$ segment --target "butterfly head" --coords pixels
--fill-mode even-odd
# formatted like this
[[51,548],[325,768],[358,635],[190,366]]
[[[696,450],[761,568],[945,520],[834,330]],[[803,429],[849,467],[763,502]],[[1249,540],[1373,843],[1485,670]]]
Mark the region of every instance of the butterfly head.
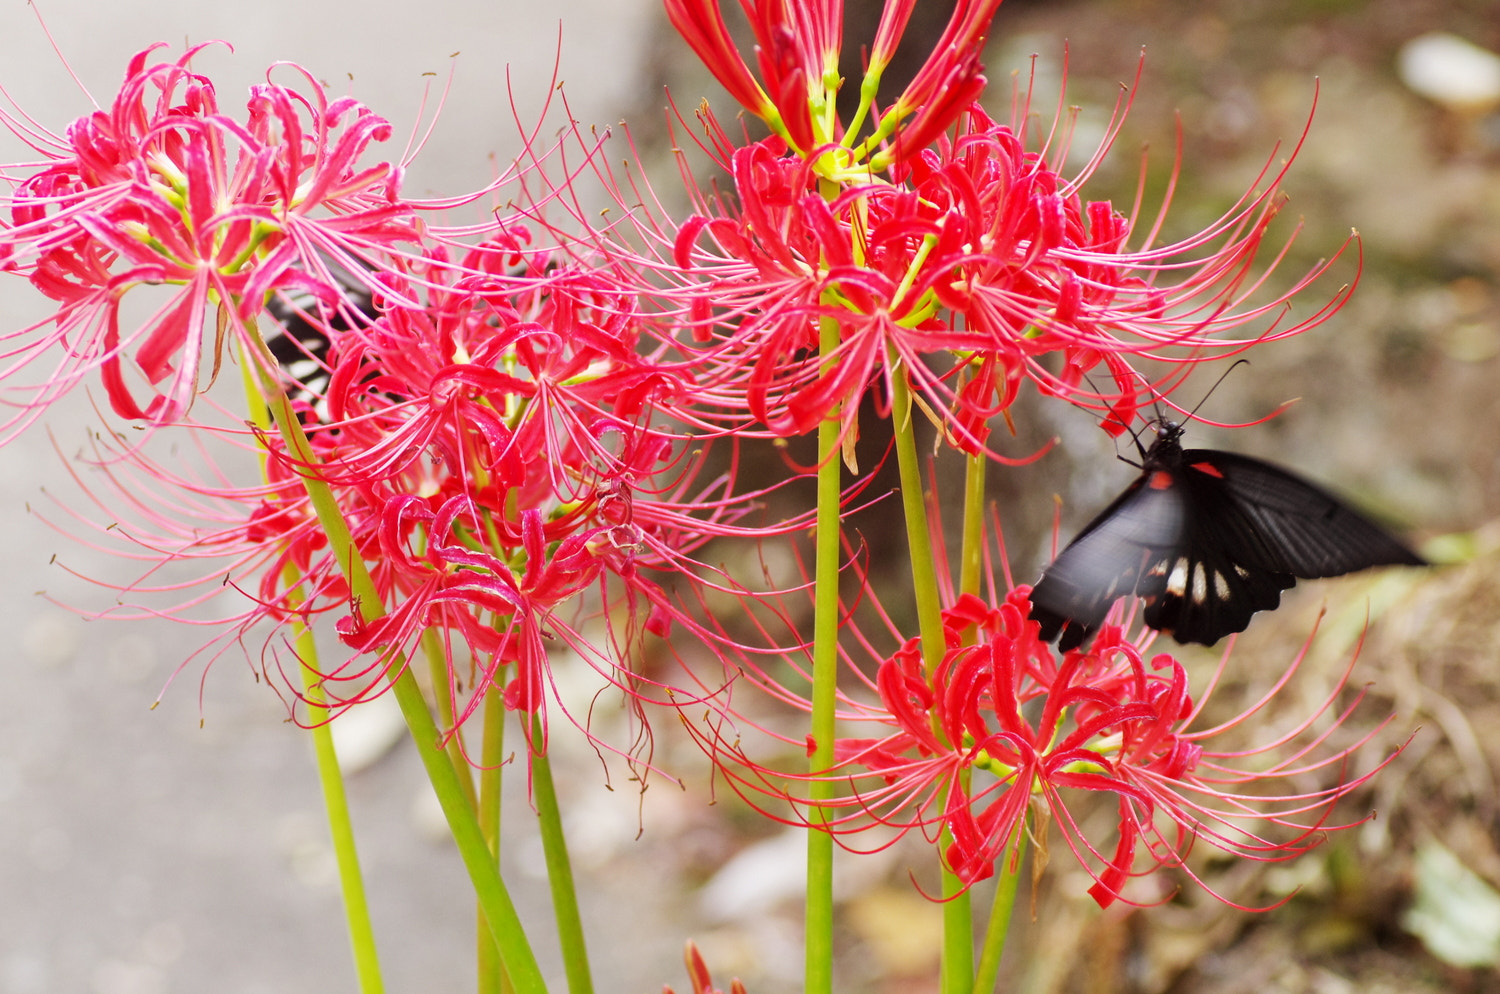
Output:
[[[1179,441],[1185,430],[1181,424],[1158,415],[1146,423],[1145,428],[1140,432],[1132,432],[1132,438],[1143,461],[1139,465],[1143,467],[1153,462],[1154,457],[1164,452],[1180,448]],[[1141,442],[1141,436],[1147,428],[1157,436],[1155,441],[1148,447]]]
[[1185,431],[1184,425],[1169,419],[1157,417],[1149,425],[1157,436],[1157,444],[1165,443],[1169,444],[1179,441]]
[[[1162,395],[1156,394],[1158,401],[1155,407],[1156,416],[1145,424],[1158,438],[1148,449],[1142,445],[1139,434],[1133,433],[1134,440],[1144,462],[1149,462],[1152,453],[1164,455],[1174,451],[1180,451],[1180,439],[1184,432],[1183,424],[1162,416]],[[1248,361],[1242,358],[1233,363],[1219,378],[1198,403],[1189,411],[1183,411],[1186,421],[1192,421],[1196,413],[1232,371]]]

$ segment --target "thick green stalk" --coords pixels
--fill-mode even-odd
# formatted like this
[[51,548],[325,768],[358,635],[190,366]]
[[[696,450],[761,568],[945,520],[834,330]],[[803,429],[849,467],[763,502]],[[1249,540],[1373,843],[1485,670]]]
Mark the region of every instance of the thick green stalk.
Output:
[[[1001,957],[1013,909],[1019,875],[1019,867],[1027,843],[1024,823],[1018,830],[1016,840],[1001,861],[1000,872],[983,942],[972,994],[992,994],[997,983]],[[960,591],[978,595],[983,577],[985,478],[988,461],[981,453],[967,457],[966,468],[960,576]]]
[[[317,666],[317,640],[311,629],[299,622],[294,622],[294,649],[298,658],[317,769],[334,852],[358,985],[361,994],[382,994],[384,987],[348,802]],[[250,421],[263,429],[271,427],[270,413],[249,372],[254,362],[245,362],[245,392]],[[296,573],[288,573],[289,586],[297,580]],[[263,478],[265,455],[262,451]]]
[[381,994],[384,988],[344,784],[335,749],[319,676],[315,667],[317,653],[314,634],[298,623],[295,644],[303,680],[305,702],[336,862],[360,994]]
[[979,594],[983,577],[985,480],[988,461],[982,453],[966,456],[966,467],[959,586],[960,593]]
[[[834,766],[835,717],[837,684],[839,601],[839,568],[841,552],[841,462],[839,452],[839,420],[836,412],[819,425],[815,566],[815,599],[811,733],[814,745],[809,768],[816,775]],[[831,835],[815,827],[808,828],[805,936],[805,994],[831,994],[833,947],[833,844]],[[832,779],[814,779],[809,786],[810,816],[816,825],[826,812],[822,804],[834,798],[836,784]],[[838,346],[838,323],[825,318],[820,329],[820,351],[826,356]]]
[[[911,569],[924,664],[929,673],[935,672],[943,658],[945,647],[941,613],[941,604],[912,415],[913,405],[905,369],[899,364],[892,374],[892,416]],[[943,874],[944,940],[941,987],[943,994],[968,994],[973,984],[973,927],[971,901],[960,880],[945,868]],[[940,851],[945,851],[952,840],[946,827],[940,837]]]
[[[574,879],[548,754],[533,750],[531,764],[533,790],[560,943],[570,994],[593,994],[593,985]],[[533,717],[531,733],[533,743],[540,742],[543,732],[541,720]]]
[[[492,856],[498,864],[500,847],[502,774],[503,768],[506,708],[500,687],[492,686],[484,690],[483,723],[479,780],[478,820]],[[507,994],[510,990],[482,908],[478,912],[478,994]]]
[[464,794],[457,775],[439,744],[441,736],[409,667],[401,666],[400,675],[393,680],[393,689],[470,878],[514,989],[521,994],[546,994],[546,983],[525,934],[519,916],[487,845],[474,812]]
[[973,994],[992,994],[996,987],[1001,959],[1012,913],[1027,839],[1025,822],[1018,826],[1016,840],[1002,859],[994,898],[986,931]]
[[[507,974],[519,994],[544,994],[547,987],[516,910],[478,824],[476,813],[464,792],[457,773],[440,745],[441,736],[406,660],[399,655],[390,661],[393,691],[448,824],[503,959]],[[302,482],[329,543],[330,552],[337,557],[363,619],[370,623],[383,615],[382,600],[356,547],[331,488],[322,480],[304,472]],[[295,466],[312,466],[317,460],[286,397],[276,395],[275,384],[269,384],[267,395],[276,396],[271,409]]]
[[927,503],[920,466],[912,417],[913,405],[904,367],[898,367],[893,374],[892,416],[900,480],[900,486],[924,664],[931,672],[941,664],[944,653],[941,594],[939,589],[927,512]]
[[[435,628],[429,628],[421,635],[421,647],[429,665],[430,678],[441,727],[452,729],[456,728],[456,714],[448,672],[449,663],[441,635]],[[459,736],[456,732],[449,736],[446,750],[467,796],[471,804],[478,804],[469,764],[463,753],[463,746]]]
[[[457,729],[457,717],[448,670],[449,662],[442,638],[436,629],[428,628],[420,638],[427,661],[441,728]],[[481,909],[476,908],[476,966],[478,994],[499,994],[502,988],[504,975],[498,951],[489,925]],[[477,809],[482,833],[490,843],[491,856],[498,861],[498,848],[494,843],[494,835],[486,828],[484,812],[479,795],[475,791],[473,774],[464,752],[460,734],[456,731],[449,735],[446,751],[469,803]]]

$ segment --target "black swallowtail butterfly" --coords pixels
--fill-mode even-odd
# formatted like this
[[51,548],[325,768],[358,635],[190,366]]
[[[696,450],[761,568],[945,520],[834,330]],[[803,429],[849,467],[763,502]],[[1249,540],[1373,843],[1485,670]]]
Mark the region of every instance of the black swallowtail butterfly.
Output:
[[1144,600],[1144,624],[1173,635],[1177,642],[1210,645],[1226,635],[1245,630],[1254,612],[1276,608],[1282,591],[1301,579],[1331,577],[1378,565],[1425,565],[1424,561],[1391,535],[1318,486],[1264,461],[1228,452],[1181,448],[1182,426],[1160,418],[1151,425],[1158,437],[1149,449],[1142,449],[1142,475],[1097,517],[1048,566],[1032,592],[1030,618],[1041,623],[1040,637],[1047,642],[1061,635],[1058,646],[1065,651],[1085,644],[1118,598],[1132,594]]
[[[362,278],[345,265],[325,256],[321,258],[321,269],[332,281],[333,299],[323,299],[306,289],[280,290],[270,297],[265,309],[278,327],[266,335],[266,346],[282,370],[297,386],[288,384],[291,400],[304,406],[305,413],[299,415],[304,423],[327,421],[326,391],[331,380],[334,339],[344,333],[362,330],[380,319],[381,313],[375,302],[369,277]],[[523,262],[505,267],[504,276],[517,277],[527,272],[527,265]]]
[[268,302],[267,311],[280,327],[266,336],[267,347],[283,370],[299,386],[292,391],[293,400],[305,403],[316,413],[318,421],[325,420],[324,395],[331,379],[330,358],[332,335],[354,330],[378,317],[370,290],[356,282],[354,277],[339,270],[334,276],[344,299],[335,305],[322,303],[309,292],[278,293]]

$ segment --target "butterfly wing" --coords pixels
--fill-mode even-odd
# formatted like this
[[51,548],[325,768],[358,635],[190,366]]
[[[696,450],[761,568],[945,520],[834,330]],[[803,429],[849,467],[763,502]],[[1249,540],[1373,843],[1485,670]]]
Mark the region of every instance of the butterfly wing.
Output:
[[1150,474],[1143,476],[1094,519],[1055,559],[1031,592],[1031,618],[1041,623],[1040,637],[1046,642],[1061,634],[1059,646],[1064,652],[1082,645],[1102,623],[1111,605],[1120,597],[1135,593],[1143,580],[1182,555],[1185,538],[1186,513],[1183,489],[1173,486],[1152,486]]
[[1245,456],[1211,450],[1167,450],[1158,458],[1147,458],[1148,471],[1080,534],[1045,572],[1032,593],[1032,618],[1040,622],[1044,641],[1060,635],[1059,646],[1066,651],[1086,642],[1118,597],[1133,593],[1143,599],[1145,624],[1173,635],[1178,642],[1211,645],[1226,635],[1246,629],[1254,613],[1277,607],[1281,593],[1299,579],[1334,576],[1377,565],[1422,565],[1424,561],[1381,528],[1321,488],[1279,467]]
[[1183,540],[1172,553],[1142,574],[1134,592],[1144,600],[1143,621],[1150,627],[1172,634],[1179,643],[1213,644],[1225,635],[1245,630],[1255,612],[1276,608],[1282,591],[1294,585],[1297,577],[1272,554],[1277,544],[1275,536],[1265,534],[1254,508],[1241,501],[1232,481],[1205,457],[1221,455],[1200,450],[1187,452],[1171,476],[1173,488],[1180,491],[1184,509]]
[[1377,565],[1422,565],[1426,562],[1383,529],[1317,485],[1276,466],[1244,455],[1210,450],[1187,450],[1182,453],[1184,482],[1196,492],[1188,499],[1196,518],[1209,501],[1198,499],[1206,490],[1221,494],[1232,507],[1219,506],[1204,522],[1205,540],[1227,551],[1236,563],[1250,569],[1281,572],[1305,579],[1336,576]]
[[366,327],[380,315],[367,282],[333,259],[322,258],[322,265],[332,277],[334,296],[326,288],[323,297],[307,288],[289,288],[272,295],[266,309],[280,328],[266,328],[266,346],[280,366],[298,386],[288,385],[292,398],[311,407],[321,421],[326,421],[328,413],[326,396],[332,377],[333,343],[339,335]]

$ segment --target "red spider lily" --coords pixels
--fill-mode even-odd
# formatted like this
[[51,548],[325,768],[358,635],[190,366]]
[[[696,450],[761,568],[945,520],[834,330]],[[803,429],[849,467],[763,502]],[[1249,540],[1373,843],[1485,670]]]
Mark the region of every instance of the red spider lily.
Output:
[[[101,369],[115,413],[158,423],[182,419],[196,398],[210,310],[220,310],[214,367],[225,331],[243,336],[253,363],[265,355],[255,321],[266,300],[310,294],[312,323],[327,352],[294,339],[287,352],[319,367],[299,405],[315,456],[293,460],[279,437],[254,434],[269,482],[249,487],[173,476],[136,447],[98,453],[105,486],[132,511],[112,533],[154,564],[127,592],[178,596],[191,584],[155,582],[160,561],[229,561],[216,575],[254,597],[223,638],[245,639],[258,622],[270,621],[273,653],[281,625],[331,611],[350,613],[342,628],[357,655],[323,674],[337,708],[379,691],[378,676],[425,630],[437,628],[495,668],[515,663],[508,702],[536,714],[545,696],[545,646],[588,588],[616,585],[648,631],[666,631],[673,610],[645,573],[695,568],[689,555],[713,535],[730,533],[756,495],[735,496],[732,475],[701,482],[702,450],[651,424],[661,397],[674,397],[691,377],[642,351],[634,290],[585,264],[554,263],[523,226],[492,219],[464,233],[483,240],[451,265],[448,248],[398,195],[399,167],[356,165],[368,145],[389,135],[388,124],[351,100],[328,100],[318,85],[255,87],[243,121],[220,113],[211,82],[188,68],[194,49],[175,62],[151,64],[151,49],[135,58],[115,103],[57,138],[8,118],[51,161],[11,170],[13,224],[0,232],[5,268],[28,276],[63,305],[50,320],[16,333],[13,372],[60,340],[68,356],[31,405],[34,410],[94,368]],[[328,484],[389,615],[368,624],[350,610],[348,585],[301,487],[310,475]],[[119,332],[121,298],[151,282],[173,286],[170,303],[133,333]],[[368,304],[345,301],[337,271],[368,289]],[[587,650],[602,669],[623,666],[624,652]],[[148,402],[127,384],[132,362],[151,389]],[[582,636],[563,640],[585,652]]]
[[[1330,831],[1351,826],[1329,822],[1331,808],[1379,769],[1321,788],[1275,789],[1319,770],[1340,769],[1369,737],[1320,757],[1314,755],[1334,730],[1321,727],[1341,687],[1296,728],[1261,748],[1215,751],[1209,744],[1266,706],[1297,670],[1302,654],[1254,708],[1217,727],[1195,730],[1208,695],[1194,703],[1182,664],[1169,655],[1142,656],[1150,632],[1138,644],[1124,640],[1122,628],[1110,625],[1089,651],[1056,655],[1055,648],[1036,639],[1036,624],[1027,620],[1029,587],[1014,589],[996,609],[967,594],[944,613],[946,651],[940,666],[925,673],[919,640],[913,639],[879,665],[874,683],[879,705],[847,700],[841,717],[848,727],[870,722],[883,730],[877,736],[842,736],[836,744],[836,766],[822,775],[845,779],[851,792],[808,817],[855,847],[861,832],[878,825],[935,835],[945,826],[953,837],[944,858],[966,884],[984,879],[1026,826],[1029,812],[1043,824],[1056,820],[1069,848],[1096,882],[1089,893],[1104,907],[1120,898],[1126,881],[1161,867],[1177,867],[1197,879],[1183,860],[1192,843],[1200,840],[1231,854],[1258,860],[1286,860],[1319,844]],[[737,790],[759,806],[754,795],[794,801],[799,780],[755,763],[739,739],[716,728],[690,725]],[[1087,835],[1072,809],[1087,793],[1114,797],[1120,809],[1112,855]],[[743,706],[720,716],[744,731]],[[808,706],[783,687],[772,687],[777,698]],[[1351,703],[1331,724],[1336,728],[1355,706]]]
[[[355,326],[326,324],[321,330],[329,343],[326,425],[314,435],[337,431],[338,465],[325,456],[324,476],[365,479],[402,473],[404,465],[427,452],[472,469],[472,485],[546,494],[564,502],[590,495],[601,480],[625,474],[648,477],[672,447],[672,437],[646,428],[658,404],[684,393],[689,376],[639,351],[635,295],[624,294],[602,274],[579,267],[555,267],[541,278],[464,279],[445,286],[448,264],[441,259],[406,278],[389,273],[381,277],[388,285],[374,301],[378,316]],[[522,496],[522,506],[532,506],[537,498]]]
[[[270,291],[289,284],[289,269],[321,271],[317,253],[366,254],[416,237],[415,205],[398,198],[401,170],[386,162],[362,168],[357,162],[371,144],[389,138],[390,124],[350,98],[331,99],[308,72],[293,66],[302,88],[271,82],[253,87],[241,120],[220,112],[212,81],[188,68],[200,44],[172,62],[148,62],[157,45],[134,57],[111,107],[75,121],[61,137],[9,116],[3,122],[45,157],[40,163],[2,167],[14,190],[8,197],[10,224],[0,231],[0,265],[24,276],[61,306],[46,320],[7,335],[9,364],[0,377],[10,377],[60,344],[65,356],[43,384],[23,389],[33,413],[97,367],[116,414],[159,424],[180,420],[194,401],[204,352],[219,363],[224,325],[241,336]],[[131,291],[152,284],[174,288],[146,322],[128,332],[120,329],[120,305]],[[217,306],[225,308],[220,340],[205,342],[207,320]],[[130,381],[138,374],[146,383],[144,404]],[[251,355],[260,355],[258,343],[247,337]]]
[[[289,622],[335,611],[352,656],[320,673],[335,711],[382,692],[391,666],[429,630],[442,634],[454,686],[468,686],[466,718],[486,686],[505,684],[508,705],[545,718],[549,645],[568,648],[617,685],[634,680],[627,661],[640,631],[665,635],[680,612],[651,577],[675,575],[687,585],[703,567],[690,556],[715,535],[766,536],[806,526],[801,518],[764,529],[736,524],[764,493],[735,494],[733,469],[704,482],[705,446],[651,427],[652,403],[639,385],[672,376],[618,343],[603,329],[620,311],[564,272],[541,286],[468,277],[465,288],[407,282],[406,290],[424,290],[429,305],[419,310],[399,294],[373,305],[375,317],[318,328],[331,343],[327,421],[313,405],[304,410],[316,459],[292,460],[279,436],[256,434],[269,482],[252,488],[175,478],[135,448],[99,456],[99,469],[134,513],[107,533],[151,552],[149,560],[214,562],[211,583],[218,590],[225,576],[255,599],[228,627],[242,640],[263,620],[274,626],[266,646],[281,653],[273,632]],[[358,553],[371,571],[386,616],[364,622],[301,484],[314,474],[330,485]],[[571,620],[604,612],[620,630],[593,646]],[[200,498],[203,508],[152,509],[174,486]],[[121,595],[176,595],[191,584],[151,587],[150,572]],[[391,271],[380,278],[398,286],[406,275]],[[294,697],[301,694],[295,674],[285,681]],[[181,613],[182,603],[156,613]]]
[[[1194,364],[1312,328],[1335,313],[1352,292],[1352,282],[1302,321],[1286,322],[1291,299],[1329,272],[1342,250],[1281,293],[1261,293],[1287,247],[1257,271],[1254,260],[1282,203],[1276,187],[1290,164],[1264,170],[1250,191],[1204,231],[1157,246],[1179,164],[1155,223],[1138,228],[1139,200],[1127,214],[1083,196],[1084,185],[1111,147],[1135,92],[1124,92],[1098,150],[1076,175],[1063,172],[1071,126],[1062,117],[1049,135],[1034,133],[1029,92],[1015,102],[1011,125],[996,123],[973,101],[935,113],[922,103],[899,154],[878,153],[855,169],[856,154],[809,154],[787,127],[766,141],[738,145],[703,112],[711,154],[733,177],[733,196],[698,196],[696,215],[676,226],[638,209],[655,198],[635,180],[613,190],[650,251],[634,252],[604,230],[593,233],[602,253],[656,303],[663,339],[677,337],[695,377],[676,413],[689,423],[743,431],[747,417],[779,436],[801,434],[838,412],[847,443],[862,396],[871,390],[888,398],[901,377],[955,445],[972,454],[987,448],[990,419],[1006,410],[1028,379],[1042,392],[1108,413],[1106,428],[1119,432],[1144,400],[1161,400]],[[771,102],[788,122],[793,116],[781,96],[797,88],[768,82],[818,79],[842,14],[836,3],[745,2],[760,45],[765,88],[741,99],[759,113]],[[667,7],[707,63],[738,93],[753,83],[712,1],[673,0]],[[942,49],[910,90],[931,102],[946,102],[969,85],[937,85],[985,30],[994,5],[961,3]],[[910,11],[905,3],[888,3],[871,65],[876,75]],[[817,352],[827,326],[836,325],[840,343],[830,357]],[[818,99],[797,103],[807,128],[818,126]],[[1165,374],[1138,372],[1142,360],[1168,364]],[[1103,366],[1104,387],[1087,379]]]
[[[544,625],[559,605],[594,582],[601,572],[609,547],[596,527],[571,535],[547,550],[540,515],[532,510],[523,515],[524,566],[518,574],[508,563],[477,547],[475,537],[483,527],[473,503],[461,497],[452,498],[432,512],[422,498],[406,495],[392,498],[383,510],[381,525],[382,560],[393,583],[406,592],[394,611],[368,624],[353,614],[339,625],[341,637],[352,647],[383,659],[410,649],[416,638],[429,628],[455,629],[476,654],[493,661],[483,676],[485,686],[496,680],[495,667],[508,660],[517,663],[516,675],[506,689],[507,706],[535,715],[542,704],[546,653]],[[422,540],[421,552],[410,549],[417,536]]]
[[[1348,298],[1349,286],[1304,321],[1278,328],[1289,300],[1329,269],[1323,263],[1289,291],[1262,302],[1254,297],[1270,271],[1254,273],[1254,257],[1281,203],[1273,190],[1249,193],[1210,228],[1173,244],[1151,248],[1160,220],[1133,249],[1134,221],[1104,201],[1084,201],[1080,189],[1119,127],[1123,102],[1095,161],[1070,180],[1060,173],[1061,149],[1030,149],[1024,115],[1014,127],[995,123],[976,106],[967,109],[956,136],[910,156],[883,180],[848,181],[831,195],[811,168],[774,138],[733,151],[729,164],[739,202],[710,201],[677,232],[673,261],[686,271],[671,297],[700,322],[691,325],[700,388],[692,395],[703,406],[721,405],[726,420],[743,410],[779,435],[803,434],[837,410],[851,432],[858,399],[874,385],[902,374],[966,452],[984,448],[988,420],[1010,404],[1025,379],[1043,392],[1113,411],[1109,424],[1127,423],[1142,398],[1159,398],[1178,374],[1151,385],[1131,365],[1142,358],[1182,367],[1307,329],[1325,320]],[[826,321],[838,325],[841,343],[831,357],[818,356],[819,326]],[[1115,388],[1102,396],[1083,379],[1102,363]],[[1261,323],[1247,338],[1233,331]]]
[[[684,957],[686,967],[692,986],[692,994],[723,994],[722,990],[714,986],[706,961],[694,943],[690,939],[686,945]],[[731,983],[730,994],[746,994],[746,987],[737,977]],[[675,994],[674,990],[668,985],[664,985],[663,994]]]
[[[819,160],[830,145],[842,142],[846,148],[818,166],[820,170],[840,170],[863,158],[873,148],[895,136],[893,147],[873,157],[878,172],[907,152],[919,149],[952,124],[983,88],[981,56],[990,23],[1001,0],[960,0],[934,51],[908,88],[884,110],[875,109],[880,77],[893,56],[916,0],[890,0],[885,5],[860,88],[860,105],[848,128],[838,117],[835,99],[844,82],[838,73],[844,10],[842,0],[741,0],[755,37],[759,81],[752,73],[733,42],[718,0],[666,0],[666,10],[675,27],[736,101],[765,122],[800,155]],[[872,134],[861,139],[861,124],[873,113]]]

